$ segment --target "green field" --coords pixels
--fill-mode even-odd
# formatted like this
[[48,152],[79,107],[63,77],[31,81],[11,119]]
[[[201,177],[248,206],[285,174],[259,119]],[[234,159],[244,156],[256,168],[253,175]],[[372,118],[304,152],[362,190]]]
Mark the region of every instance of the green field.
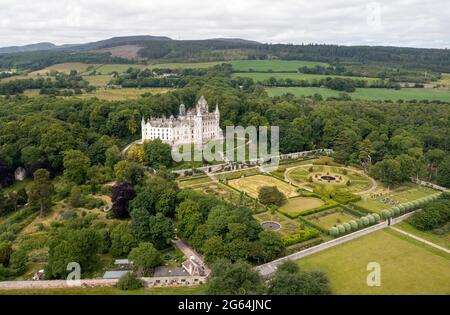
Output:
[[[306,219],[319,226],[327,230],[334,226],[338,224],[344,223],[356,218],[356,217],[344,211],[333,211],[337,208],[333,208],[333,210],[324,211],[324,214],[320,213],[321,214],[313,214],[306,217]],[[328,213],[329,214],[325,214],[325,212]]]
[[150,68],[160,68],[179,69],[183,69],[204,68],[209,68],[215,66],[215,65],[223,63],[227,61],[219,61],[215,62],[208,62],[188,63],[170,63],[154,64],[147,66]]
[[[233,73],[232,76],[233,78],[242,77],[250,78],[258,82],[262,81],[267,80],[272,77],[278,79],[282,79],[303,80],[309,81],[316,80],[325,79],[329,77],[345,78],[350,79],[361,79],[369,81],[373,81],[380,80],[377,78],[373,78],[349,76],[329,75],[312,74],[294,73],[283,73],[277,72],[279,73],[273,72],[275,73]],[[321,88],[316,88],[319,89]]]
[[[399,90],[376,88],[357,88],[355,92],[348,93],[353,99],[376,100],[400,100],[398,99],[407,100],[437,100],[450,102],[450,90],[446,89],[434,89],[412,88],[406,88]],[[321,95],[325,98],[330,97],[337,97],[342,92],[325,88],[303,87],[278,87],[276,88],[266,88],[266,90],[271,97],[280,96],[286,93],[291,93],[297,96],[311,96],[317,93]]]
[[[398,228],[419,237],[436,244],[445,248],[450,249],[450,233],[448,232],[441,234],[437,234],[432,231],[422,231],[416,228],[407,222],[404,221],[394,225]],[[446,224],[450,226],[450,223]]]
[[370,199],[366,200],[362,200],[354,203],[355,205],[363,208],[367,210],[372,212],[381,213],[382,210],[390,208],[392,206],[376,199]]
[[[316,254],[301,259],[297,262],[303,270],[319,270],[325,272],[329,278],[333,294],[450,294],[450,255],[444,253],[392,230],[385,229],[364,236]],[[378,262],[381,267],[381,287],[367,287],[366,279],[368,275],[367,266],[371,262]]]
[[328,64],[324,63],[311,61],[289,60],[235,60],[228,62],[233,66],[233,70],[238,71],[247,71],[251,70],[256,71],[271,71],[275,72],[280,71],[298,71],[298,68],[306,66],[309,67],[313,67],[317,65],[328,66]]
[[204,286],[192,287],[157,288],[123,291],[113,287],[101,288],[78,288],[56,289],[29,289],[0,291],[0,295],[198,295],[205,294],[206,287]]
[[258,198],[259,189],[264,186],[275,186],[288,198],[298,196],[298,194],[295,187],[285,182],[270,176],[264,175],[255,175],[253,176],[245,177],[229,180],[228,184],[238,190],[246,192],[249,195],[254,198]]
[[285,201],[280,207],[285,212],[290,215],[295,216],[300,214],[305,211],[320,207],[321,206],[325,204],[326,203],[322,200],[318,198],[312,197],[293,197],[295,198],[290,198]]

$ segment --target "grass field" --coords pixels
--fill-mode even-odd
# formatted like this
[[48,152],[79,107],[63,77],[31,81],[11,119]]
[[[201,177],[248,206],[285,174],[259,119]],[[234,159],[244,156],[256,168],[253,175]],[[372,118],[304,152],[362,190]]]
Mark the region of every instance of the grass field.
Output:
[[[311,173],[309,166],[299,167],[288,171],[288,178],[300,186],[323,187],[330,186],[340,190],[353,193],[358,192],[362,192],[372,187],[372,181],[365,175],[360,173],[355,170],[347,170],[347,174],[344,176],[344,171],[341,167],[327,166],[314,166]],[[329,183],[323,180],[320,180],[320,176],[328,174],[334,176],[342,177],[338,182],[331,182]],[[308,182],[308,178],[312,176],[313,183]],[[350,186],[345,185],[349,179],[350,181]]]
[[296,198],[291,198],[286,200],[280,207],[285,212],[289,214],[294,216],[311,209],[317,208],[325,204],[326,203],[322,200],[318,198],[312,197],[294,197]]
[[182,69],[203,68],[209,68],[215,66],[215,65],[223,63],[227,61],[219,61],[215,62],[208,62],[188,63],[170,63],[154,64],[147,66],[150,68],[163,68],[178,69]]
[[367,200],[361,200],[357,202],[354,203],[354,204],[367,210],[372,212],[381,213],[382,210],[392,207],[391,205],[384,203],[376,199],[369,199]]
[[[286,73],[275,72],[271,73],[233,73],[232,78],[240,77],[244,77],[253,79],[255,81],[260,82],[268,79],[272,77],[279,79],[284,79],[303,80],[307,80],[307,81],[324,79],[328,77],[334,77],[352,79],[363,79],[369,81],[374,81],[379,80],[378,78],[356,77],[349,76],[329,75],[312,74],[294,73]],[[278,89],[285,89],[283,88],[275,88]]]
[[317,65],[328,66],[328,64],[319,62],[310,61],[288,60],[234,60],[230,62],[233,66],[233,70],[238,71],[248,71],[251,69],[255,71],[267,71],[272,70],[273,72],[282,71],[298,71],[298,68],[306,66],[309,67],[313,67]]
[[413,184],[409,184],[411,185],[406,185],[407,189],[403,191],[394,191],[391,198],[401,203],[404,203],[416,200],[425,197],[436,194],[438,192],[430,188],[420,186]]
[[[405,100],[437,100],[450,102],[450,90],[446,89],[433,89],[411,88],[407,88],[399,90],[376,88],[358,88],[354,93],[348,93],[353,99],[376,100],[391,100],[395,101],[400,99]],[[321,95],[325,98],[330,97],[336,97],[342,92],[325,88],[303,87],[279,87],[275,88],[265,88],[270,97],[280,96],[286,93],[291,93],[297,96],[310,96],[316,94],[316,93]]]
[[270,176],[264,175],[255,175],[252,176],[234,179],[227,181],[229,185],[241,191],[245,192],[254,198],[258,198],[258,193],[260,188],[264,186],[275,186],[288,198],[298,196],[298,194],[295,187],[287,183]]
[[328,214],[321,215],[317,214],[313,214],[306,217],[306,219],[319,226],[327,230],[334,226],[338,224],[344,223],[356,218],[356,217],[347,212],[341,211],[334,211],[335,207],[334,209],[333,207],[333,211],[324,211],[327,212],[331,212]]
[[78,288],[56,289],[29,289],[0,291],[0,295],[197,295],[206,294],[206,287],[204,286],[193,287],[159,288],[124,291],[112,287],[110,288]]
[[[448,232],[442,234],[438,234],[434,233],[431,231],[422,231],[416,228],[407,222],[403,221],[395,225],[396,227],[401,229],[407,232],[412,234],[429,241],[445,248],[450,249],[450,233]],[[447,224],[450,225],[450,223]]]
[[[76,97],[84,99],[89,98],[97,98],[103,100],[116,101],[125,100],[138,99],[143,94],[148,93],[155,94],[166,93],[171,89],[165,88],[130,88],[114,89],[110,89],[98,88],[97,90],[91,93],[84,93],[80,95],[70,96],[71,97]],[[28,96],[39,96],[39,90],[27,90],[23,93]]]
[[[333,293],[338,294],[450,294],[450,255],[434,249],[391,230],[384,229],[364,236],[316,254],[301,259],[297,262],[303,270],[319,270],[324,272],[328,275]],[[369,287],[366,283],[366,279],[369,273],[366,269],[369,262],[378,262],[381,267],[381,287]]]

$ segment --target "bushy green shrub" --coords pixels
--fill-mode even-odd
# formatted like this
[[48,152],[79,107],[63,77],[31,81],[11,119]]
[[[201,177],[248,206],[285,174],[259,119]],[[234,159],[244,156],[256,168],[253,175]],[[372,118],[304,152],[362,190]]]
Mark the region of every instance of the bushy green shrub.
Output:
[[363,223],[363,224],[365,227],[369,225],[370,223],[369,218],[368,220],[367,216],[363,217],[361,219]]
[[356,224],[357,222],[358,226],[359,229],[364,227],[364,224],[361,218],[357,218],[359,219],[356,219]]
[[337,229],[339,228],[333,227],[329,229],[329,234],[334,237],[335,237],[339,235],[339,230]]
[[376,223],[377,221],[378,223],[381,219],[381,216],[377,213],[375,213],[371,215],[375,218]]
[[350,224],[348,223],[343,223],[342,225],[344,226],[345,230],[347,233],[351,231],[352,229]]
[[118,289],[123,290],[136,290],[141,288],[144,286],[142,281],[136,277],[134,273],[130,272],[128,272],[121,276],[121,277],[116,285]]
[[370,214],[365,217],[369,220],[369,224],[374,224],[376,220],[375,219],[372,214]]
[[353,231],[354,229],[354,231],[358,229],[358,223],[354,220],[350,220],[349,223],[352,229]]
[[344,226],[340,224],[338,225],[337,226],[339,233],[340,234],[344,234],[346,231]]
[[290,235],[283,237],[283,241],[286,247],[287,246],[288,246],[298,243],[317,237],[321,234],[320,233],[319,231],[313,228],[307,228],[303,230],[301,230],[297,233],[293,235]]
[[400,213],[400,209],[398,207],[394,207],[392,209],[391,207],[391,211],[395,214],[393,215],[398,216]]

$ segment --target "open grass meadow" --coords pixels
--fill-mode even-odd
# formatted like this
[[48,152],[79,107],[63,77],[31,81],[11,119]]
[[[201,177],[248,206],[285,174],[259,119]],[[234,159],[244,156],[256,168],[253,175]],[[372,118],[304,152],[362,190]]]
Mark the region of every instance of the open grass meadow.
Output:
[[[305,270],[319,270],[325,272],[329,278],[333,294],[450,294],[450,255],[421,243],[390,229],[383,229],[307,257],[298,260],[299,267]],[[366,280],[368,275],[367,266],[371,262],[378,262],[381,267],[381,287],[368,287]]]
[[450,223],[449,223],[438,231],[422,231],[416,228],[407,222],[403,221],[394,226],[404,231],[431,242],[448,249],[450,249]]
[[334,209],[327,210],[320,213],[312,214],[304,218],[326,230],[328,230],[335,225],[347,222],[356,218],[355,216],[347,212],[342,211],[338,208],[332,208]]
[[315,74],[293,73],[271,72],[259,73],[255,72],[253,73],[233,73],[232,77],[235,78],[239,77],[243,77],[250,78],[257,82],[261,82],[267,80],[272,77],[279,79],[305,80],[309,81],[314,80],[326,79],[328,77],[332,77],[352,79],[360,79],[370,81],[368,82],[379,80],[378,78],[359,77],[353,76],[328,75]]
[[264,186],[275,186],[288,198],[299,196],[297,191],[295,187],[287,183],[273,177],[265,175],[255,175],[251,176],[234,179],[228,181],[229,185],[241,191],[245,192],[254,198],[258,198],[259,189]]
[[307,67],[315,67],[316,65],[325,66],[330,65],[326,63],[312,61],[290,60],[234,60],[229,62],[232,66],[234,71],[238,71],[247,72],[251,70],[256,71],[270,71],[274,72],[281,71],[298,71],[298,68],[306,66]]
[[353,204],[366,210],[372,212],[381,213],[382,210],[392,207],[392,205],[387,204],[382,202],[382,201],[375,199],[369,199],[365,200],[361,200],[354,203]]
[[290,198],[285,201],[280,207],[283,211],[291,216],[296,216],[306,211],[317,208],[325,204],[325,202],[319,198],[311,197],[293,197],[295,198]]
[[[347,93],[352,99],[373,100],[382,100],[380,101],[389,100],[396,101],[401,99],[405,101],[416,100],[427,100],[431,101],[436,100],[450,102],[450,89],[442,89],[406,88],[398,90],[378,88],[357,88],[355,92]],[[325,88],[307,87],[275,87],[273,88],[266,88],[268,95],[272,97],[279,96],[288,93],[294,94],[296,96],[311,96],[315,94],[320,94],[323,98],[333,97],[337,97],[343,92]]]

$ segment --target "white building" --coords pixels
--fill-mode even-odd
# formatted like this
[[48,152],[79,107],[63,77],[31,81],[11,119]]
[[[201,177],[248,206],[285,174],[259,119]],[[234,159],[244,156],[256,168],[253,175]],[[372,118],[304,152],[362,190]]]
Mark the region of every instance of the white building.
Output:
[[220,120],[220,112],[217,104],[214,112],[209,112],[209,108],[205,99],[202,95],[197,103],[196,107],[186,111],[185,105],[181,104],[179,108],[179,114],[177,118],[172,115],[168,118],[164,117],[160,118],[156,118],[152,117],[146,120],[143,116],[141,124],[142,136],[142,144],[147,140],[161,139],[165,143],[173,145],[190,143],[199,144],[203,144],[210,140],[222,138],[222,131],[219,124]]

